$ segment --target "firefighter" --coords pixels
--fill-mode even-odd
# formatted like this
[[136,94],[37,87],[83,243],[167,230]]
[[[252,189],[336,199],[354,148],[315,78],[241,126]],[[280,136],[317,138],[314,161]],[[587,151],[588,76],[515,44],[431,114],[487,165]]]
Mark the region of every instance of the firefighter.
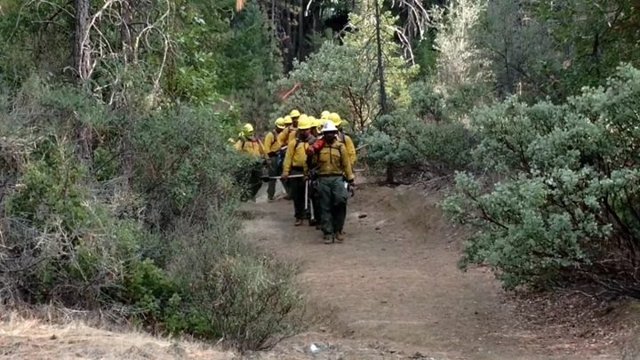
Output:
[[[279,176],[282,172],[281,150],[282,146],[279,140],[279,135],[285,128],[285,122],[284,118],[278,118],[275,122],[274,129],[265,136],[264,143],[264,151],[267,155],[269,159],[268,161],[269,175],[271,177]],[[269,202],[270,201],[274,200],[276,185],[276,180],[274,178],[268,182],[268,187],[267,192]]]
[[347,203],[349,192],[347,186],[352,186],[355,178],[345,144],[338,140],[338,130],[332,121],[327,121],[322,130],[324,145],[316,154],[317,170],[320,215],[322,222],[321,226],[325,244],[331,244],[335,242],[342,243],[345,239],[343,230],[346,217]]
[[234,146],[236,150],[250,157],[253,160],[243,172],[241,180],[247,184],[247,189],[242,198],[243,200],[254,199],[262,184],[261,175],[262,177],[262,166],[267,158],[262,142],[255,136],[254,129],[252,125],[248,123],[244,125],[239,139]]
[[[309,146],[309,142],[311,135],[310,130],[313,124],[307,117],[303,115],[300,120],[297,129],[297,134],[296,138],[289,142],[284,162],[282,176],[282,180],[287,181],[291,190],[291,196],[293,200],[295,221],[295,226],[300,226],[308,216],[306,209],[308,198],[307,178],[308,174],[308,168],[306,151]],[[289,177],[294,175],[297,177],[289,179]]]

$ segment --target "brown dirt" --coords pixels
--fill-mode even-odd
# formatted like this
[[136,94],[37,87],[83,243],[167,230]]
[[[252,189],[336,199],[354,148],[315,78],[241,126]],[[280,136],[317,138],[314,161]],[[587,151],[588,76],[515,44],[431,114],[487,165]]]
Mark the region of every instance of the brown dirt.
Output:
[[[620,353],[616,337],[609,334],[611,319],[607,314],[589,313],[590,324],[586,331],[575,330],[575,324],[562,317],[542,317],[536,322],[535,311],[563,312],[562,303],[545,308],[531,306],[532,312],[527,312],[528,301],[505,294],[488,269],[474,269],[464,273],[457,268],[463,231],[448,224],[436,204],[442,196],[408,187],[389,188],[370,185],[362,187],[350,204],[346,230],[348,238],[344,244],[324,245],[319,232],[308,226],[293,228],[292,203],[285,200],[247,205],[247,210],[253,214],[253,219],[246,221],[245,232],[251,242],[281,258],[301,263],[299,280],[311,303],[311,310],[317,314],[328,314],[322,325],[316,327],[333,336],[329,341],[335,347],[348,341],[364,344],[370,349],[373,342],[396,350],[381,358],[394,358],[389,354],[426,354],[438,359],[617,359]],[[279,347],[304,349],[302,344],[313,341],[312,337],[304,340],[299,337]],[[361,354],[342,358],[374,358]]]

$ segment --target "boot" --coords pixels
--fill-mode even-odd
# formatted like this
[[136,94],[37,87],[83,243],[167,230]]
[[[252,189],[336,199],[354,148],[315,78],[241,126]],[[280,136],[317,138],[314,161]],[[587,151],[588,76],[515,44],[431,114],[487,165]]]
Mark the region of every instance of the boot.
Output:
[[324,235],[324,244],[333,244],[334,242],[334,236],[331,234],[327,234],[329,235]]
[[344,232],[337,232],[335,235],[335,239],[337,243],[343,243],[345,239],[345,237]]
[[294,222],[294,226],[299,226],[303,225],[304,220],[302,219],[296,219],[295,224]]
[[313,219],[313,218],[309,220],[309,226],[317,226],[318,224],[319,223],[315,220],[317,219]]

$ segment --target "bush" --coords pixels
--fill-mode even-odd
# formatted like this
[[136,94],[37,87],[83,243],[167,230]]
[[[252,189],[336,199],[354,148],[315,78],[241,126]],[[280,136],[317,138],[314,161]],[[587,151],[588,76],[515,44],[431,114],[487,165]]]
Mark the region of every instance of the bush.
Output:
[[56,303],[67,307],[109,311],[158,331],[226,340],[243,349],[263,348],[297,328],[294,315],[300,307],[300,297],[293,287],[294,269],[253,251],[238,238],[239,225],[236,209],[241,184],[236,183],[234,174],[244,166],[243,159],[226,144],[226,115],[199,108],[173,107],[148,113],[124,108],[114,112],[91,98],[66,87],[53,88],[35,78],[28,82],[14,99],[13,110],[0,114],[0,128],[7,129],[0,141],[0,179],[4,184],[0,198],[2,215],[0,222],[3,243],[0,249],[0,303],[13,305],[21,303]]
[[476,137],[461,122],[440,122],[422,121],[409,111],[397,111],[392,114],[382,116],[375,121],[363,140],[367,145],[367,162],[375,167],[386,167],[391,166],[395,168],[410,166],[417,167],[427,165],[431,171],[440,174],[446,174],[457,169],[466,169],[472,161],[471,150],[477,142]]
[[640,258],[640,210],[637,205],[640,198],[640,175],[637,158],[640,135],[637,126],[640,119],[636,110],[640,105],[640,71],[629,66],[620,67],[616,76],[609,79],[607,88],[586,88],[580,96],[568,99],[565,105],[555,105],[544,102],[529,106],[513,99],[475,113],[471,122],[478,132],[482,143],[474,151],[479,164],[503,175],[503,181],[488,187],[470,174],[459,174],[456,183],[456,193],[445,201],[445,209],[455,220],[473,225],[477,231],[466,248],[463,264],[487,264],[495,268],[507,287],[512,288],[519,285],[547,286],[578,279],[593,281],[617,292],[640,297],[640,289],[635,278],[635,265]]
[[235,231],[229,228],[229,222],[236,224],[230,212],[221,218],[220,214],[232,209],[218,211],[211,230],[198,231],[192,235],[179,235],[177,242],[182,251],[174,260],[170,271],[186,289],[183,307],[177,311],[175,319],[184,319],[175,325],[174,331],[183,331],[188,328],[197,335],[212,338],[221,337],[228,340],[241,350],[268,348],[279,340],[279,336],[288,336],[299,328],[300,295],[292,286],[295,269],[265,256],[256,253],[244,245],[236,238]]

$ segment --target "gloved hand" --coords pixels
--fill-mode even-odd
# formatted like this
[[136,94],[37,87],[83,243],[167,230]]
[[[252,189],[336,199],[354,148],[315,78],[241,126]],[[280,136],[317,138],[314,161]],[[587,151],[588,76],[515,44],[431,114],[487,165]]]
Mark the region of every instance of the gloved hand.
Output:
[[351,196],[352,197],[356,196],[355,195],[355,192],[356,188],[354,180],[352,180],[347,182],[348,184],[348,185],[347,189]]
[[288,179],[288,174],[284,174],[284,172],[281,176],[281,180],[283,181],[287,181]]

